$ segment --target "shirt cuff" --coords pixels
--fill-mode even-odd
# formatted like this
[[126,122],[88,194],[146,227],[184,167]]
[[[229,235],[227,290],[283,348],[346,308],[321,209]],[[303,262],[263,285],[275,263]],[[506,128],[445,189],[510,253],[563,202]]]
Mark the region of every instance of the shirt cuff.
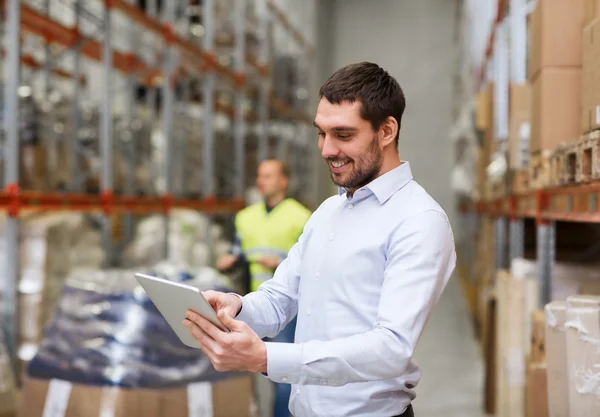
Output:
[[247,304],[247,302],[245,306],[244,299],[244,298],[238,294],[234,293],[231,294],[235,295],[240,298],[241,302],[242,302],[242,306],[236,317],[235,316],[236,320],[242,321],[248,324],[252,323],[252,317],[250,309]]
[[267,374],[268,378],[275,382],[291,384],[299,384],[301,379],[302,356],[303,348],[303,344],[268,342],[266,342],[267,358]]

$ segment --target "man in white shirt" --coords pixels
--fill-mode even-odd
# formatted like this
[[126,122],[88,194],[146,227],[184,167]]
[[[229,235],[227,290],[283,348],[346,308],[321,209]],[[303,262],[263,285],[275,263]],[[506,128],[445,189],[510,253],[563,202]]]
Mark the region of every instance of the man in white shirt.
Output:
[[[332,179],[339,187],[339,194],[328,199],[313,213],[298,241],[278,268],[273,278],[245,297],[209,291],[204,294],[231,333],[224,333],[195,313],[189,312],[184,322],[217,370],[261,372],[275,382],[293,384],[289,410],[297,417],[376,416],[414,416],[411,404],[421,374],[412,356],[425,325],[455,267],[456,258],[452,231],[444,210],[413,180],[409,164],[400,160],[397,149],[401,119],[405,108],[405,97],[396,80],[376,64],[363,62],[344,67],[332,75],[320,89],[321,98],[314,123],[318,133],[318,145],[329,166]],[[261,338],[274,336],[297,315],[295,343],[264,343]]]

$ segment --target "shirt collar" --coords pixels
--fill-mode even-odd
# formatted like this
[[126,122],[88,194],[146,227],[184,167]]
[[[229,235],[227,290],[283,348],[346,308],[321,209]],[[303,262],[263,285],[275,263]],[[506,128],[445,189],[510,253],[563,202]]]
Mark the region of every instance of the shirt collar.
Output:
[[[364,187],[370,190],[377,198],[380,204],[384,204],[393,194],[402,188],[412,180],[413,178],[409,162],[407,161],[401,161],[401,165],[382,175],[371,182]],[[344,187],[338,187],[339,196],[348,192]]]

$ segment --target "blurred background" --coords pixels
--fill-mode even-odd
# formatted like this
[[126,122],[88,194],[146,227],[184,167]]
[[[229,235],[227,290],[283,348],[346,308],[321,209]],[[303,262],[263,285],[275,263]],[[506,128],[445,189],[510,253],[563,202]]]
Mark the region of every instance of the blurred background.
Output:
[[181,344],[133,278],[133,272],[145,272],[207,289],[246,292],[245,271],[219,272],[216,261],[233,250],[235,213],[262,198],[255,185],[258,162],[271,157],[285,161],[290,167],[289,195],[311,210],[336,191],[318,151],[313,123],[320,86],[338,67],[361,61],[375,61],[398,80],[408,100],[398,146],[401,159],[410,161],[415,179],[438,201],[451,218],[460,262],[420,341],[415,357],[423,370],[414,405],[417,416],[600,417],[600,270],[599,261],[600,123],[600,0],[20,0],[1,0],[0,169],[0,416],[272,416],[273,388],[264,378],[217,373],[205,357]]

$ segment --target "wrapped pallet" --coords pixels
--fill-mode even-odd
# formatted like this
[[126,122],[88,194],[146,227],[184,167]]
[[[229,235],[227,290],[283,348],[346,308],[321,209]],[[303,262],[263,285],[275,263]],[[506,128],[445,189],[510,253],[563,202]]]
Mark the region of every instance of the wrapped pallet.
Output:
[[567,361],[569,404],[569,417],[596,417],[600,415],[600,296],[590,296],[583,295],[568,297],[567,302],[566,321],[565,325],[566,329]]
[[547,369],[548,373],[547,377],[548,399],[549,417],[569,417],[569,406],[567,365],[566,338],[565,328],[567,304],[565,300],[557,300],[550,303],[545,306],[545,330],[547,365]]
[[[223,416],[249,416],[252,405],[251,379],[248,375],[217,372],[201,351],[184,345],[135,281],[132,270],[107,270],[94,273],[87,272],[73,275],[68,278],[57,312],[51,319],[39,350],[27,369],[28,376],[22,391],[20,417],[45,417],[58,410],[60,416],[75,417],[96,415],[118,417]],[[204,290],[210,288],[225,291],[229,288],[215,286],[211,278],[181,272],[169,277]],[[160,276],[155,269],[143,271]]]

